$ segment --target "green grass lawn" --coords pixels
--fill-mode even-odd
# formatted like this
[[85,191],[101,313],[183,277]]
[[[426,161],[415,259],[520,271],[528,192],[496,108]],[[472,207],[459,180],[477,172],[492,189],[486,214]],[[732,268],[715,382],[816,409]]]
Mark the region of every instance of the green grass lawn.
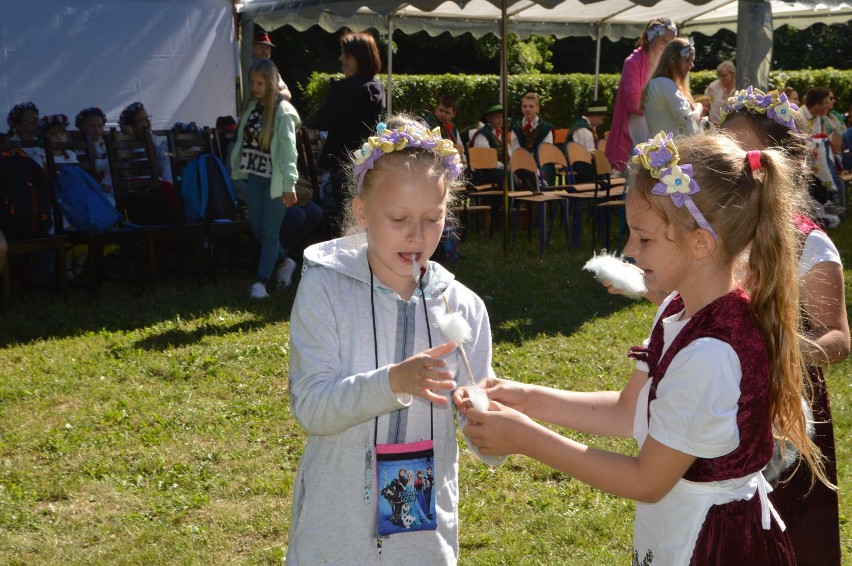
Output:
[[[197,287],[190,279],[170,280],[156,291],[137,297],[132,288],[108,283],[96,298],[74,288],[67,303],[48,291],[20,291],[0,322],[0,564],[280,564],[286,550],[292,485],[305,436],[290,414],[287,384],[289,315],[295,288],[276,293],[270,301],[249,301],[246,272],[226,275],[218,286]],[[568,252],[557,234],[540,261],[536,241],[528,242],[523,234],[504,258],[501,238],[473,234],[461,245],[464,258],[449,268],[486,301],[493,322],[495,371],[501,376],[579,390],[621,387],[632,371],[625,350],[645,337],[654,313],[652,305],[609,295],[581,267],[591,254],[590,246]],[[461,565],[628,564],[631,546],[633,503],[590,488],[536,462],[517,456],[492,471],[463,449],[461,463]],[[841,515],[844,564],[852,564],[852,467],[852,361],[847,360],[828,371],[840,463]],[[852,266],[852,219],[832,234],[847,266]],[[634,452],[632,441],[573,436],[594,446]],[[846,270],[847,297],[852,297],[852,271]]]

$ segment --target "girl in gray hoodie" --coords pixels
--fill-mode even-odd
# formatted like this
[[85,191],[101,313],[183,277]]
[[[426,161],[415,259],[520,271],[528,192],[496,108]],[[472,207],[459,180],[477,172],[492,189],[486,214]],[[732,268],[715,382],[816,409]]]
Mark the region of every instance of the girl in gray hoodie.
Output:
[[[458,153],[450,141],[408,117],[397,117],[381,124],[356,155],[349,171],[352,199],[348,210],[351,235],[311,246],[305,252],[305,266],[291,315],[290,395],[293,413],[308,435],[295,483],[287,557],[287,565],[456,564],[458,557],[458,448],[453,407],[449,400],[456,385],[450,364],[456,344],[444,336],[437,320],[448,311],[461,314],[472,330],[464,346],[475,380],[492,376],[490,323],[483,301],[440,265],[429,261],[440,240],[450,205],[452,187],[462,172]],[[388,445],[430,442],[434,452],[428,464],[408,465],[399,457],[391,475],[376,469],[377,453]],[[432,477],[420,486],[420,495],[403,485],[420,470]],[[393,524],[395,535],[379,535],[379,520]]]

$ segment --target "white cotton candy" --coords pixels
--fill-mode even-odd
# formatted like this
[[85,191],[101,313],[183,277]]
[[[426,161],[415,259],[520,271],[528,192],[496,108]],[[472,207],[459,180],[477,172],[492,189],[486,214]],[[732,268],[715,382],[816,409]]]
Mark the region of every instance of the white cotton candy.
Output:
[[468,392],[469,398],[474,407],[475,408],[480,411],[487,411],[489,406],[489,401],[486,392],[478,386],[468,388]]
[[455,312],[438,315],[438,321],[439,327],[448,340],[460,345],[470,340],[472,336],[472,330],[466,319],[459,312]]
[[420,265],[416,261],[416,254],[410,254],[411,264],[411,270],[412,276],[417,282],[419,279],[421,269]]
[[622,290],[625,296],[636,299],[641,298],[647,291],[642,270],[635,265],[625,262],[621,257],[605,253],[593,256],[582,268],[593,273],[598,281],[608,280],[614,288]]

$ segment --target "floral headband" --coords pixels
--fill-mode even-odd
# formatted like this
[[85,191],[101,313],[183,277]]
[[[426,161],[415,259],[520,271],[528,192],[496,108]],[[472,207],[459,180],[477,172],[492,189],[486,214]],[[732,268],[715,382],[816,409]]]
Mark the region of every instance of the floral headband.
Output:
[[685,205],[699,226],[708,231],[717,239],[719,238],[690,196],[701,191],[693,176],[692,165],[688,164],[679,165],[679,156],[677,148],[672,140],[672,133],[661,132],[655,136],[656,137],[636,146],[631,160],[649,171],[651,177],[659,180],[651,190],[652,194],[660,196],[669,196],[677,209]]
[[663,37],[667,30],[671,30],[676,37],[677,33],[677,27],[669,18],[662,18],[659,23],[655,24],[646,30],[646,36],[649,42],[658,37]]
[[35,104],[31,101],[29,102],[21,103],[13,107],[8,114],[7,119],[7,123],[10,128],[14,128],[14,125],[19,122],[24,112],[31,111],[39,115],[39,110]]
[[785,126],[798,134],[798,129],[793,118],[795,112],[799,110],[798,106],[789,102],[786,94],[773,90],[766,93],[749,85],[746,89],[737,91],[732,97],[728,98],[727,102],[720,112],[720,125],[724,122],[728,115],[741,110],[746,110],[760,114],[764,114],[779,124]]
[[55,114],[53,115],[45,116],[41,118],[38,125],[40,130],[45,133],[49,132],[50,128],[53,126],[62,126],[67,128],[69,124],[69,121],[66,115],[62,114]]
[[360,187],[367,172],[373,168],[375,161],[384,155],[408,148],[416,148],[430,151],[441,157],[444,165],[452,175],[454,179],[460,176],[463,170],[459,154],[452,141],[441,137],[439,126],[431,130],[415,122],[407,122],[395,129],[390,129],[383,121],[376,126],[376,136],[369,137],[360,150],[353,152],[354,158],[353,172],[358,175],[358,183]]
[[119,125],[129,125],[132,121],[133,116],[139,111],[144,109],[144,105],[139,101],[133,103],[128,106],[121,112],[119,120]]
[[103,111],[98,107],[90,107],[80,111],[75,118],[75,125],[78,129],[82,129],[85,120],[92,116],[96,116],[100,118],[105,122],[107,118]]
[[689,45],[681,49],[680,54],[680,58],[686,58],[690,56],[694,58],[695,54],[694,39],[691,35],[688,39]]

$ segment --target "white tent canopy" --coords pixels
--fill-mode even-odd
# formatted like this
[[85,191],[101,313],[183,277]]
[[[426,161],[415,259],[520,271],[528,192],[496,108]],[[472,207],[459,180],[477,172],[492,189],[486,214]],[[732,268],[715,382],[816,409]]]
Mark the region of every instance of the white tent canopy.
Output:
[[98,106],[105,112],[109,121],[117,121],[121,110],[134,101],[142,101],[151,116],[154,128],[166,128],[179,121],[211,126],[219,115],[234,115],[236,108],[234,83],[238,68],[234,38],[233,4],[230,0],[1,0],[0,5],[0,110],[3,116],[16,104],[32,100],[43,115],[65,113],[72,123],[77,112],[84,108]]
[[[315,24],[330,32],[346,27],[358,32],[370,28],[386,31],[390,16],[394,28],[409,33],[424,31],[434,36],[447,31],[455,36],[470,33],[477,37],[491,33],[500,36],[500,6],[487,0],[471,0],[467,2],[424,0],[404,4],[394,0],[371,1],[368,7],[358,1],[296,2],[269,0],[244,0],[236,5],[238,10],[270,31],[287,24],[302,32]],[[517,0],[509,3],[509,30],[521,37],[532,35],[552,35],[559,38],[573,36],[597,37],[599,25],[601,35],[614,41],[624,37],[638,37],[647,21],[664,15],[677,22],[683,33],[700,32],[710,36],[721,29],[737,30],[738,0],[660,0],[656,2],[641,0],[603,0],[599,1],[565,0]],[[771,0],[774,28],[787,24],[803,29],[815,23],[842,23],[852,20],[852,3],[846,0],[803,0],[799,2]]]

